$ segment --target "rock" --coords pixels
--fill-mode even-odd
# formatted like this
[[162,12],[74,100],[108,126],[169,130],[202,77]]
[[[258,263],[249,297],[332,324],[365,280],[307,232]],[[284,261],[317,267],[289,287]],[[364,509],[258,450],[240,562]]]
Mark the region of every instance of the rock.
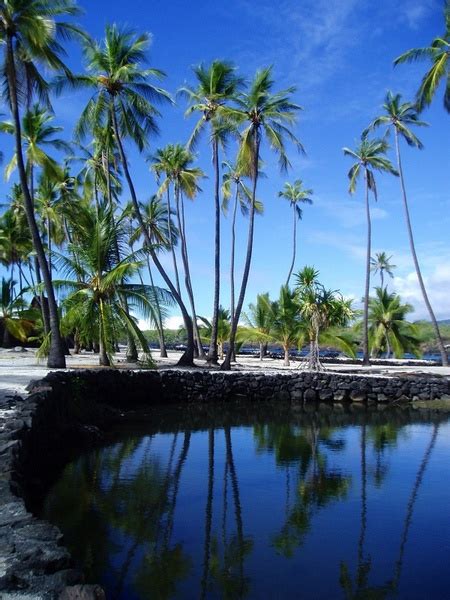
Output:
[[362,403],[366,401],[367,399],[367,395],[365,392],[358,389],[353,389],[350,393],[350,400],[355,403]]
[[106,596],[104,590],[100,586],[96,585],[75,585],[77,586],[66,587],[61,593],[58,600],[106,600]]
[[317,396],[316,391],[310,388],[306,389],[303,395],[304,401],[306,403],[314,402],[317,400]]

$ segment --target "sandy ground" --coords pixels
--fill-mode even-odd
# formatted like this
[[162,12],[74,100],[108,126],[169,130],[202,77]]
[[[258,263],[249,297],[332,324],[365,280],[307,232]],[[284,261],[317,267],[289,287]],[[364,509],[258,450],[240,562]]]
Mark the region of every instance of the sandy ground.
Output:
[[[25,388],[31,380],[43,378],[49,371],[44,361],[38,361],[35,356],[35,350],[29,349],[25,352],[17,352],[0,348],[0,393],[1,397],[27,394]],[[355,365],[335,364],[326,365],[326,370],[342,372],[358,372],[365,375],[387,375],[401,372],[422,373],[434,373],[450,377],[450,367],[446,368],[434,366],[410,366],[402,365],[400,360],[391,366],[373,366],[363,368]],[[232,368],[241,370],[282,371],[295,370],[299,368],[299,362],[292,362],[290,367],[283,367],[282,360],[266,358],[261,362],[258,357],[247,356],[238,358],[238,363]],[[91,353],[84,353],[67,357],[67,369],[98,368],[98,356]],[[159,352],[154,351],[153,356],[159,368],[169,368],[174,366],[181,355],[181,352],[169,352],[168,359],[159,359]],[[133,368],[133,364],[127,366],[124,351],[115,355],[115,365],[120,368]],[[197,367],[206,368],[205,363],[197,360]]]

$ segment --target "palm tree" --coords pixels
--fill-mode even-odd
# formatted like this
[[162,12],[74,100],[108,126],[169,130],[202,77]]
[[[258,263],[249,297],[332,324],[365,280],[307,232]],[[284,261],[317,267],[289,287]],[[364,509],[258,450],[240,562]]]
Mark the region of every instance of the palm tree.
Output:
[[117,261],[117,243],[121,248],[124,231],[122,223],[114,220],[110,209],[106,208],[97,215],[92,211],[86,212],[81,222],[71,224],[74,230],[76,242],[68,245],[71,256],[60,255],[58,261],[60,270],[70,275],[73,279],[54,282],[59,286],[71,291],[64,303],[67,313],[65,319],[68,327],[77,328],[83,340],[97,337],[100,348],[99,363],[103,366],[109,366],[117,337],[117,332],[122,329],[131,333],[140,344],[145,353],[150,357],[150,351],[144,336],[133,319],[123,305],[122,299],[126,298],[128,303],[147,318],[155,320],[154,298],[157,293],[168,302],[169,296],[160,290],[143,285],[133,284],[127,282],[139,269],[141,265],[132,254]]
[[32,246],[28,227],[25,221],[22,211],[16,213],[11,207],[3,213],[0,219],[0,264],[11,269],[11,280],[13,280],[15,267],[17,265],[19,272],[19,294],[23,290],[22,280],[24,276],[22,265],[27,261],[32,250]]
[[242,84],[242,79],[237,77],[235,67],[227,62],[215,60],[208,66],[201,64],[193,69],[197,82],[197,88],[185,86],[180,89],[179,93],[187,97],[190,105],[185,115],[200,113],[200,118],[196,125],[187,146],[194,147],[200,133],[210,124],[210,140],[212,148],[212,158],[214,173],[215,240],[214,268],[215,276],[212,327],[212,332],[208,355],[208,362],[216,364],[218,359],[217,336],[220,296],[220,189],[219,147],[227,135],[235,129],[233,123],[224,118],[224,112],[222,108],[233,99],[237,91]]
[[[185,285],[191,307],[194,335],[197,344],[198,356],[203,359],[205,356],[198,329],[194,295],[190,270],[187,241],[184,202],[184,195],[192,200],[201,190],[198,181],[205,176],[200,168],[191,166],[195,158],[190,151],[180,144],[171,144],[158,154],[163,159],[153,165],[153,169],[158,173],[165,172],[166,176],[158,191],[160,197],[166,192],[168,187],[172,184],[174,188],[175,201],[182,260],[185,276]],[[173,249],[173,257],[176,255]],[[174,258],[174,268],[176,263]]]
[[302,108],[291,101],[291,97],[295,90],[294,86],[279,92],[272,92],[275,83],[272,77],[272,69],[269,67],[257,72],[248,92],[241,93],[236,97],[237,109],[225,108],[226,113],[239,124],[249,123],[242,133],[238,158],[238,162],[250,173],[252,180],[252,196],[249,213],[249,223],[246,256],[240,290],[235,313],[232,317],[232,325],[229,350],[221,368],[226,371],[230,369],[237,329],[244,301],[250,270],[253,248],[254,222],[256,203],[256,196],[259,172],[261,145],[265,137],[271,147],[278,155],[281,169],[286,170],[289,165],[285,144],[288,139],[300,150],[304,149],[290,128],[296,121],[296,113]]
[[412,62],[424,60],[429,60],[432,64],[430,68],[426,73],[423,78],[417,94],[417,102],[419,111],[430,104],[442,81],[445,81],[444,102],[444,106],[447,112],[450,112],[450,0],[446,0],[444,9],[445,25],[445,31],[442,36],[436,37],[428,47],[412,49],[406,52],[400,56],[394,61],[394,65],[407,62]]
[[74,25],[59,20],[60,17],[77,15],[78,10],[72,0],[4,0],[0,5],[0,41],[4,50],[4,59],[1,72],[5,100],[11,111],[13,120],[17,162],[20,182],[23,191],[25,211],[34,247],[43,277],[48,300],[51,335],[51,344],[47,362],[48,366],[56,368],[65,367],[65,348],[60,334],[58,310],[46,257],[34,213],[33,201],[30,191],[23,153],[20,111],[20,105],[29,102],[31,94],[35,93],[46,99],[48,85],[40,72],[41,66],[68,76],[69,72],[61,58],[65,51],[59,42],[82,34]]
[[289,353],[290,349],[294,346],[299,347],[303,346],[303,340],[305,331],[300,312],[300,308],[296,300],[296,293],[289,289],[286,285],[281,287],[280,295],[275,307],[275,316],[272,328],[272,339],[280,343],[284,351],[284,366],[290,366]]
[[371,257],[370,261],[371,267],[371,271],[375,274],[380,273],[381,284],[381,288],[385,287],[384,286],[384,273],[388,274],[392,278],[394,277],[393,270],[397,266],[390,263],[392,256],[387,256],[386,252],[380,252],[375,254],[375,258]]
[[[177,243],[178,235],[178,231],[172,220],[173,211],[170,213],[168,205],[155,195],[146,203],[141,206],[142,215],[150,237],[155,248],[156,249],[164,250],[171,249],[172,245]],[[167,352],[165,342],[163,320],[158,300],[157,298],[156,307],[158,315],[158,319],[157,328],[160,346],[160,356],[163,358],[167,357]],[[139,225],[132,233],[130,240],[131,245],[143,235]],[[154,287],[153,274],[148,254],[146,251],[146,260],[151,286]],[[144,251],[146,247],[144,243]]]
[[350,181],[349,191],[352,195],[356,190],[356,184],[359,177],[363,172],[365,181],[365,201],[367,225],[366,281],[365,284],[364,307],[363,344],[363,365],[370,365],[368,341],[368,309],[370,285],[371,232],[371,222],[369,198],[369,193],[371,190],[377,201],[377,191],[375,179],[373,171],[387,172],[395,175],[399,175],[385,155],[389,147],[387,143],[384,139],[378,139],[370,140],[363,134],[361,142],[354,151],[347,148],[343,149],[344,154],[356,160],[348,173],[348,177]]
[[[105,40],[101,44],[91,40],[86,42],[84,50],[88,66],[88,75],[72,76],[69,82],[72,86],[92,89],[93,93],[81,116],[75,132],[81,139],[94,128],[111,124],[121,160],[124,175],[128,186],[136,218],[142,230],[150,254],[155,265],[179,306],[183,316],[188,338],[187,349],[178,364],[192,365],[194,349],[192,321],[181,297],[161,263],[148,235],[140,208],[123,143],[123,138],[130,138],[140,151],[147,146],[149,137],[158,133],[156,118],[160,115],[153,102],[171,102],[167,92],[149,82],[150,78],[163,78],[165,73],[157,69],[144,67],[146,52],[150,43],[150,36],[147,32],[136,36],[132,31],[121,30],[115,25],[106,26]],[[67,82],[60,80],[57,89],[61,89]]]
[[[230,312],[221,306],[219,308],[219,317],[217,327],[217,334],[218,356],[221,360],[224,358],[224,344],[228,341],[231,328],[230,317]],[[210,321],[203,317],[199,317],[204,325],[200,331],[201,339],[203,339],[210,343],[212,338],[213,325]]]
[[14,291],[15,282],[11,279],[2,278],[1,286],[0,309],[0,324],[3,329],[3,335],[2,346],[6,348],[10,347],[11,343],[11,337],[19,340],[25,342],[30,334],[34,327],[34,316],[32,311],[26,311],[24,301],[20,295],[15,298]]
[[289,284],[295,262],[296,255],[297,235],[297,221],[302,219],[303,212],[299,205],[300,203],[307,204],[312,204],[312,201],[310,197],[314,192],[310,189],[303,189],[303,180],[299,179],[292,184],[286,182],[283,190],[278,193],[279,197],[288,200],[293,211],[293,253],[292,260],[286,283],[287,287]]
[[268,293],[257,295],[256,304],[250,303],[248,308],[248,312],[243,314],[244,320],[246,326],[241,329],[241,334],[247,340],[258,341],[260,349],[260,360],[262,361],[266,353],[268,344],[273,338],[272,334],[278,306],[277,302],[271,301]]
[[448,358],[433,309],[429,300],[423,279],[417,255],[411,221],[406,190],[400,150],[400,137],[410,146],[423,149],[422,143],[411,130],[410,126],[427,126],[418,117],[416,106],[410,102],[402,103],[400,94],[394,95],[388,91],[383,107],[386,113],[378,117],[370,124],[368,129],[373,129],[380,126],[393,127],[394,131],[398,173],[399,172],[405,218],[406,222],[411,252],[421,292],[433,326],[443,366],[448,366]]
[[386,352],[386,357],[389,358],[392,350],[397,358],[402,358],[405,352],[411,352],[417,356],[421,356],[420,345],[420,340],[416,326],[406,320],[406,315],[414,310],[410,304],[402,304],[400,296],[394,293],[389,293],[386,288],[376,287],[376,297],[369,299],[369,337],[371,344],[372,354],[376,356],[384,348]]
[[319,358],[319,340],[326,341],[340,348],[350,355],[354,356],[353,342],[348,336],[339,331],[335,332],[332,328],[345,327],[354,317],[354,312],[351,305],[351,300],[345,300],[339,292],[325,289],[318,279],[319,272],[312,267],[307,266],[296,275],[297,283],[296,291],[300,314],[304,320],[309,337],[310,351],[306,365],[309,370],[317,371],[324,370]]

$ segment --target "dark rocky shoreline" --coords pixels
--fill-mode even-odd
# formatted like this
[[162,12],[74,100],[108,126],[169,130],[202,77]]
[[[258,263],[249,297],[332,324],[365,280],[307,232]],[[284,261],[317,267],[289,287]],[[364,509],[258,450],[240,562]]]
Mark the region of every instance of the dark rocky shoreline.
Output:
[[24,399],[18,397],[3,400],[0,439],[0,499],[2,506],[0,513],[0,598],[6,600],[43,600],[105,597],[99,586],[84,586],[82,573],[73,567],[70,555],[64,547],[61,533],[56,527],[38,519],[30,512],[65,464],[84,450],[106,442],[116,436],[123,424],[155,419],[155,408],[161,405],[187,405],[193,414],[207,414],[209,407],[217,403],[238,402],[269,402],[275,411],[277,403],[292,405],[300,412],[318,409],[338,414],[345,412],[359,413],[370,408],[381,410],[394,406],[407,410],[414,401],[426,402],[450,396],[450,380],[444,377],[434,376],[422,377],[409,375],[394,377],[375,377],[350,374],[294,372],[283,373],[191,371],[175,370],[153,371],[123,371],[111,369],[55,372],[30,386],[31,394]]

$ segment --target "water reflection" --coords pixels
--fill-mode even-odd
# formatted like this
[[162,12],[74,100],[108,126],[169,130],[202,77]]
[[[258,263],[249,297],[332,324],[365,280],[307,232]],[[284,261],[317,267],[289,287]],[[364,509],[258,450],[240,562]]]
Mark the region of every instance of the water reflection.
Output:
[[[439,511],[450,499],[450,491],[439,476],[446,459],[445,444],[438,444],[450,431],[447,417],[430,417],[406,412],[347,415],[292,413],[288,407],[277,411],[251,408],[201,416],[196,411],[163,415],[164,431],[148,431],[127,437],[112,446],[93,451],[69,465],[46,499],[43,515],[63,529],[70,550],[85,570],[88,580],[102,583],[112,599],[183,598],[246,598],[297,597],[314,598],[412,598],[435,597],[450,584],[450,575],[440,572],[440,582],[435,581],[436,565],[423,557],[423,548],[437,552],[440,543],[450,544],[450,524]],[[422,567],[419,584],[415,568],[419,561]],[[437,508],[431,516],[429,506]],[[426,528],[421,524],[426,515]]]

